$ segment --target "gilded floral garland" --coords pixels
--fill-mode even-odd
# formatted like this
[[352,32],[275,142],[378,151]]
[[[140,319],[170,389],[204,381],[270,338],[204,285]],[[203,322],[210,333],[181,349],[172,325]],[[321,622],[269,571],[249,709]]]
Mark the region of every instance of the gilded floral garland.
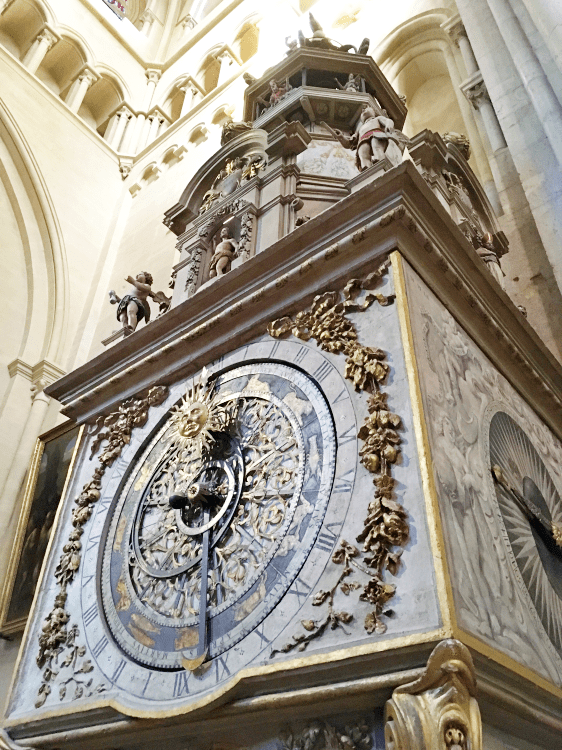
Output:
[[[36,707],[42,706],[51,692],[51,686],[55,681],[62,667],[71,667],[73,673],[65,680],[60,679],[59,697],[62,701],[70,687],[74,687],[74,698],[84,697],[105,690],[104,685],[92,686],[93,681],[82,676],[92,671],[94,667],[89,660],[82,660],[87,650],[76,642],[79,635],[77,624],[67,628],[70,616],[65,608],[67,600],[67,587],[74,579],[80,567],[82,544],[80,540],[86,523],[92,515],[93,507],[101,496],[101,482],[106,470],[120,455],[125,445],[129,444],[132,430],[147,423],[149,407],[163,403],[169,391],[165,386],[154,386],[144,398],[131,398],[122,403],[117,411],[111,414],[103,420],[92,446],[90,460],[96,454],[102,442],[108,441],[99,458],[92,479],[85,484],[80,494],[76,499],[72,517],[73,528],[65,545],[54,574],[59,586],[53,608],[45,620],[39,640],[39,651],[35,662],[43,669],[43,679],[38,692]],[[59,660],[64,651],[65,657]]]
[[[362,552],[355,546],[342,539],[331,560],[344,567],[332,589],[317,591],[311,604],[318,607],[327,604],[326,614],[320,620],[302,620],[304,633],[294,635],[291,641],[271,654],[305,649],[310,641],[320,636],[328,628],[335,629],[351,622],[354,616],[347,611],[335,611],[334,598],[338,590],[346,595],[361,588],[360,599],[371,604],[372,608],[365,617],[364,626],[368,633],[384,633],[387,628],[382,616],[389,615],[386,604],[395,595],[395,586],[384,581],[384,572],[397,573],[402,551],[394,548],[404,546],[408,540],[409,530],[404,508],[393,498],[395,485],[390,469],[399,456],[401,439],[397,431],[401,424],[401,418],[387,410],[387,395],[379,389],[390,371],[383,350],[360,345],[355,327],[345,315],[365,310],[375,301],[382,305],[388,305],[393,298],[369,292],[379,283],[390,263],[386,262],[364,280],[351,280],[342,292],[327,292],[316,297],[309,309],[273,322],[268,326],[269,335],[278,338],[291,334],[303,340],[313,339],[323,351],[346,355],[344,376],[353,383],[356,390],[368,393],[368,414],[357,435],[363,444],[360,450],[361,462],[374,476],[375,494],[369,505],[363,528],[356,541],[362,544]],[[353,578],[358,572],[369,577],[365,584]],[[356,300],[362,292],[366,292],[361,303]]]

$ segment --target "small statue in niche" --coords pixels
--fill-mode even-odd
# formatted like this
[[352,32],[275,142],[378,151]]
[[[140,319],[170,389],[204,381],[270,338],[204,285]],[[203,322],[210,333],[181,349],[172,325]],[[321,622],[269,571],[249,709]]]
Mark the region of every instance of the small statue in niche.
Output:
[[497,253],[494,247],[493,236],[488,232],[483,235],[478,234],[475,239],[477,245],[476,250],[479,256],[485,263],[489,271],[503,289],[504,287],[504,275],[502,271]]
[[257,100],[267,108],[271,108],[281,101],[292,89],[292,87],[288,79],[283,83],[279,83],[274,79],[269,80],[270,92],[269,101],[261,97],[257,97]]
[[224,275],[231,270],[231,263],[237,256],[238,244],[231,235],[228,227],[225,226],[220,229],[219,237],[216,243],[210,264],[209,277],[212,278]]
[[148,297],[154,297],[151,287],[153,282],[153,278],[151,274],[147,272],[138,273],[134,279],[130,276],[126,277],[126,281],[132,285],[129,292],[121,298],[116,294],[114,290],[109,291],[110,304],[118,304],[117,311],[117,320],[122,323],[124,335],[127,336],[134,332],[139,322],[144,319],[149,323],[151,313],[148,301]]
[[350,73],[346,82],[343,86],[338,79],[339,78],[334,78],[339,89],[347,91],[353,93],[358,93],[361,89],[361,85],[362,79],[360,75],[355,76],[351,73]]
[[360,116],[357,132],[348,137],[340,130],[330,128],[326,123],[322,123],[345,148],[356,150],[356,165],[360,172],[367,169],[378,161],[386,157],[392,165],[396,166],[402,162],[402,155],[405,147],[409,140],[402,132],[394,128],[394,122],[388,115],[385,109],[380,110],[378,115],[373,105],[365,105]]

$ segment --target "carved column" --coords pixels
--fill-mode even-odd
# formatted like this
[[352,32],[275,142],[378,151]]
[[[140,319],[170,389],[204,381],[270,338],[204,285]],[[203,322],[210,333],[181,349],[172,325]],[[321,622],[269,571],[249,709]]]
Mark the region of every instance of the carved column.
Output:
[[202,97],[202,93],[193,80],[190,81],[181,86],[180,89],[185,95],[181,110],[180,117],[182,117],[188,113],[193,107],[197,100]]
[[48,27],[44,27],[32,44],[22,61],[23,65],[27,68],[30,73],[35,73],[39,67],[48,52],[60,39],[59,35]]
[[126,127],[133,115],[129,108],[124,106],[114,115],[115,127],[108,133],[106,137],[108,144],[116,150],[120,150],[119,149]]
[[419,679],[395,689],[385,708],[385,737],[387,750],[482,750],[482,733],[480,712],[476,698],[476,677],[471,655],[467,648],[457,640],[450,639],[440,642],[429,658],[426,669]]
[[496,114],[489,97],[487,89],[479,71],[475,76],[463,83],[461,89],[465,96],[475,109],[479,110],[493,151],[494,152],[507,147],[505,139]]
[[146,9],[139,19],[140,23],[139,30],[147,37],[149,37],[155,20],[157,20],[153,12],[149,9]]
[[234,70],[230,68],[236,61],[234,57],[229,50],[224,49],[217,54],[216,58],[220,65],[220,70],[217,85],[218,86],[222,85],[232,74]]
[[160,126],[162,118],[158,112],[155,112],[148,117],[150,124],[149,128],[147,141],[144,145],[150,143],[156,139]]
[[95,72],[86,67],[80,73],[71,86],[65,100],[68,107],[74,112],[78,112],[82,104],[88,89],[99,77]]
[[142,150],[146,142],[148,136],[148,132],[145,128],[146,117],[146,113],[150,108],[157,83],[161,75],[161,71],[154,69],[147,69],[145,73],[147,80],[147,86],[141,107],[141,112],[138,113],[129,146],[129,150],[134,153],[138,150]]

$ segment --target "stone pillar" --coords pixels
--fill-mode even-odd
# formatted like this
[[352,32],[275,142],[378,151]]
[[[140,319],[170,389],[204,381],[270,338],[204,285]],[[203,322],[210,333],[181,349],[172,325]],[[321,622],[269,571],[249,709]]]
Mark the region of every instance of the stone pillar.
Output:
[[156,139],[160,125],[161,119],[159,113],[154,113],[148,117],[150,125],[149,124],[148,136],[145,145],[152,142]]
[[430,656],[425,671],[418,680],[398,687],[385,707],[385,737],[387,750],[483,750],[481,717],[476,697],[476,676],[470,652],[463,644],[456,640],[451,639],[440,642]]
[[147,85],[143,99],[141,109],[145,111],[149,110],[151,106],[156,86],[161,76],[161,71],[156,69],[149,69],[144,72],[147,79]]
[[149,37],[154,23],[156,18],[153,12],[149,9],[146,9],[140,18],[140,25],[139,30],[147,37]]
[[106,139],[109,145],[116,150],[118,150],[126,127],[132,115],[131,111],[126,107],[122,107],[114,116],[114,126],[108,134],[107,133]]
[[125,130],[121,145],[117,141],[115,148],[123,153],[131,153],[133,140],[135,136],[137,124],[137,119],[134,113],[131,113],[131,115],[125,123]]
[[[448,70],[455,92],[471,146],[474,159],[483,187],[497,216],[503,215],[503,210],[492,170],[480,132],[470,105],[461,89],[462,81],[458,63],[453,50],[450,44],[444,43],[442,47]],[[460,18],[458,17],[441,26],[448,33],[452,41],[461,52],[466,69],[474,72],[478,71],[476,60]],[[467,43],[470,54],[466,60],[462,48],[463,40]]]
[[68,107],[74,112],[78,112],[86,94],[88,89],[99,77],[97,74],[88,68],[84,68],[80,73],[71,86],[65,100]]
[[44,27],[38,35],[27,52],[22,61],[23,65],[27,68],[30,73],[35,73],[41,64],[49,50],[60,40],[60,36],[55,32],[47,27]]
[[462,85],[462,90],[465,96],[471,103],[475,109],[480,111],[493,153],[506,148],[506,142],[496,114],[492,104],[485,84],[479,71],[476,75],[466,81]]
[[135,153],[143,148],[146,142],[148,135],[148,131],[145,126],[147,116],[146,113],[150,108],[157,83],[161,75],[161,71],[154,69],[147,69],[145,73],[147,80],[147,86],[141,107],[141,112],[138,113],[128,148],[131,152]]
[[230,68],[236,61],[231,53],[227,50],[223,50],[216,55],[217,60],[220,64],[220,70],[217,85],[220,86],[230,78],[234,71]]
[[192,81],[181,86],[180,90],[184,92],[184,100],[182,105],[180,117],[182,117],[188,113],[193,107],[197,100],[202,97],[201,92]]
[[504,42],[511,56],[514,65],[527,94],[541,123],[551,148],[555,155],[558,162],[562,167],[562,141],[561,137],[562,107],[547,77],[531,43],[511,5],[508,0],[488,0],[488,4],[496,23],[501,30]]
[[478,72],[479,68],[464,26],[458,15],[444,24],[443,27],[449,34],[451,38],[460,50],[468,76],[471,76]]

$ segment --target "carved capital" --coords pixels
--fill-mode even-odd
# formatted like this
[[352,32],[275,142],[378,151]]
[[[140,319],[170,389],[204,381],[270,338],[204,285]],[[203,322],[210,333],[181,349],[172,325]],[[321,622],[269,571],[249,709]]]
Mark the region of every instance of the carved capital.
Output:
[[465,96],[475,109],[479,109],[483,102],[490,101],[490,99],[485,82],[483,80],[467,88],[463,88],[463,92]]
[[184,18],[181,23],[183,29],[189,28],[190,30],[194,29],[197,24],[197,21],[190,15],[192,14],[187,14]]
[[37,38],[36,41],[42,45],[46,46],[47,50],[51,49],[59,40],[60,38],[58,34],[47,27],[45,27],[40,33]]
[[480,711],[476,699],[476,677],[471,655],[467,648],[457,640],[449,639],[439,643],[429,658],[426,669],[418,680],[396,688],[385,708],[385,737],[387,750],[482,750],[482,735]]
[[467,33],[461,18],[458,14],[457,14],[441,25],[444,30],[449,36],[455,45],[459,46],[459,42],[460,38],[465,37],[467,38]]
[[149,69],[144,72],[148,82],[156,84],[159,80],[161,76],[161,71],[156,69]]

